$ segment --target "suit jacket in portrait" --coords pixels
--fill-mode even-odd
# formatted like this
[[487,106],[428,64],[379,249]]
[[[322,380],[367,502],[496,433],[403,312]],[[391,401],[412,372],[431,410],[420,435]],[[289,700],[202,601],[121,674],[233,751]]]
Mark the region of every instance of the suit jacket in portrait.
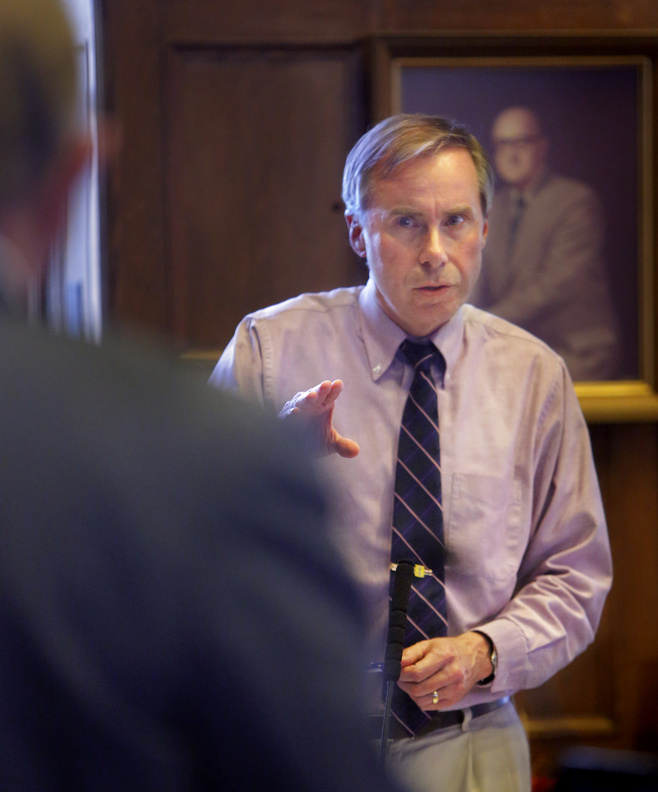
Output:
[[483,256],[482,274],[472,300],[477,305],[522,327],[545,341],[564,358],[574,380],[580,381],[610,379],[617,375],[619,363],[618,323],[609,292],[608,278],[603,253],[603,222],[600,203],[594,191],[583,183],[548,172],[529,198],[519,220],[514,242],[510,245],[510,231],[519,193],[506,185],[497,188],[489,218],[489,233]]

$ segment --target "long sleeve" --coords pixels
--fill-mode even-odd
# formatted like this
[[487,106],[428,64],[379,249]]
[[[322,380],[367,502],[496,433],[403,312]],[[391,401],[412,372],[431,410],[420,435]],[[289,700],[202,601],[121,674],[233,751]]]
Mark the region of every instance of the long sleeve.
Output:
[[[449,480],[443,505],[448,514],[447,538],[450,569],[447,582],[456,632],[481,626],[497,645],[499,662],[496,678],[488,690],[494,697],[538,686],[568,664],[593,641],[612,578],[611,556],[604,513],[587,430],[569,375],[559,358],[526,368],[519,360],[507,365],[499,354],[506,346],[490,340],[485,361],[473,360],[483,381],[489,383],[491,389],[470,394],[448,392],[443,396],[442,427],[442,453],[445,479]],[[472,703],[477,690],[464,703]]]
[[541,440],[533,451],[536,459],[533,485],[534,497],[531,532],[519,569],[516,590],[512,598],[486,630],[499,648],[499,666],[493,690],[510,692],[538,686],[570,662],[593,641],[612,578],[611,557],[601,500],[586,427],[566,374],[553,403],[548,405],[544,426],[540,427]]

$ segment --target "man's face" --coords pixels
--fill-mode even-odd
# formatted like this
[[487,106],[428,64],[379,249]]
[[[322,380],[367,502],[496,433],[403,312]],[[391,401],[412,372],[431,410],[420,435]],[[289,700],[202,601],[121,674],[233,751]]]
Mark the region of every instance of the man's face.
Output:
[[548,146],[546,138],[542,134],[537,120],[532,112],[523,108],[512,108],[501,113],[493,124],[492,135],[494,150],[494,163],[499,176],[506,182],[522,190],[530,186],[543,170],[545,164]]
[[428,157],[421,157],[398,166],[389,177],[373,183],[367,206],[360,214],[347,216],[351,244],[355,252],[366,259],[380,304],[387,315],[410,335],[421,337],[431,334],[451,318],[471,293],[480,272],[482,250],[486,241],[487,224],[481,207],[476,170],[469,151],[453,147]]

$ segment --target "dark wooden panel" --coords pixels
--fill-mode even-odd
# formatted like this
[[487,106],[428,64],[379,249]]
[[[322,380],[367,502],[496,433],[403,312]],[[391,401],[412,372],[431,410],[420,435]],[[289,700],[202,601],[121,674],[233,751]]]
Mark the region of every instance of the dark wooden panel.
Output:
[[165,178],[168,195],[168,247],[171,256],[172,298],[175,337],[184,348],[221,347],[229,340],[236,325],[245,313],[303,292],[351,284],[365,279],[364,267],[349,248],[340,195],[341,174],[346,152],[361,132],[360,55],[353,49],[216,48],[205,49],[175,48],[170,51],[167,88],[169,129],[168,157]]
[[487,3],[479,0],[382,0],[382,24],[385,29],[400,32],[407,30],[423,31],[470,30],[574,30],[609,29],[649,27],[658,25],[658,6],[651,0],[553,0],[549,3],[533,0],[502,0]]
[[[653,669],[654,678],[658,676],[658,531],[658,485],[656,424],[627,427],[609,427],[611,440],[607,459],[599,464],[604,479],[606,503],[615,568],[615,579],[610,604],[613,621],[614,650],[612,678],[617,716],[622,728],[622,736],[624,745],[635,745],[639,723],[638,716],[651,689],[646,686],[648,669]],[[658,728],[654,707],[653,729]]]
[[161,113],[160,74],[161,64],[160,9],[157,3],[149,0],[112,0],[103,4],[106,97],[109,107],[121,127],[121,145],[117,161],[111,173],[108,279],[109,284],[108,305],[113,320],[161,333],[165,332],[168,323],[164,274],[162,154],[163,124]]
[[[297,0],[197,0],[159,0],[162,5],[164,14],[164,34],[168,41],[180,43],[191,41],[196,43],[211,41],[243,40],[275,42],[330,42],[356,40],[363,37],[369,28],[369,23],[376,27],[378,18],[377,9],[378,3],[350,0],[315,0],[309,3],[301,3]],[[375,9],[374,16],[371,7]]]

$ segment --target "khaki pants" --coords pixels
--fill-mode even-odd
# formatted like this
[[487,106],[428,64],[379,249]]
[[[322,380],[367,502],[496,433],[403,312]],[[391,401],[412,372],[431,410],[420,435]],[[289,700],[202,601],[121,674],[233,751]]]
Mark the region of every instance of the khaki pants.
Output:
[[393,742],[389,750],[388,769],[400,778],[412,792],[531,792],[531,776],[528,740],[514,706],[511,702],[496,710],[474,719],[467,717],[461,725],[444,729],[416,739],[405,739]]

